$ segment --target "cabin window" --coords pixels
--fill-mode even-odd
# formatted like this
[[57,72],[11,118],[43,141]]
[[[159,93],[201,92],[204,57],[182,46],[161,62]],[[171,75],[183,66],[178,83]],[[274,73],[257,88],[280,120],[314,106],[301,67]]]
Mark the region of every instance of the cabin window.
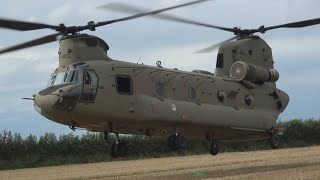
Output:
[[156,84],[156,90],[159,96],[165,96],[165,87],[163,83],[159,82]]
[[120,75],[116,76],[116,83],[117,91],[120,95],[121,94],[131,95],[133,91],[132,90],[132,80],[130,76],[125,76]]
[[224,102],[225,98],[226,98],[226,94],[222,91],[218,91],[217,96],[217,97],[219,101],[220,102]]
[[220,53],[217,55],[216,68],[223,68],[224,64],[224,60],[223,55],[224,54]]
[[188,94],[189,98],[193,100],[194,99],[196,98],[196,92],[194,88],[193,87],[189,87],[188,90]]
[[253,101],[253,97],[249,95],[246,95],[245,98],[245,102],[249,107],[251,105]]
[[94,102],[96,97],[98,86],[98,77],[94,70],[86,69],[84,70],[83,71],[83,87],[82,94],[80,100],[81,102],[92,103]]

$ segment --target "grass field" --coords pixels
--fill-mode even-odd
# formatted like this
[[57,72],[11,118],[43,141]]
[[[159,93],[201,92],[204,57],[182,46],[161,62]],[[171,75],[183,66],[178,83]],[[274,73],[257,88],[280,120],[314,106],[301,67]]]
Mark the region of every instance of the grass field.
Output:
[[221,153],[216,156],[206,155],[202,155],[183,157],[176,157],[152,159],[137,160],[87,164],[37,168],[16,170],[0,171],[0,179],[93,179],[198,179],[282,179],[320,179],[320,146],[312,147],[288,149],[273,150],[249,152],[227,153]]

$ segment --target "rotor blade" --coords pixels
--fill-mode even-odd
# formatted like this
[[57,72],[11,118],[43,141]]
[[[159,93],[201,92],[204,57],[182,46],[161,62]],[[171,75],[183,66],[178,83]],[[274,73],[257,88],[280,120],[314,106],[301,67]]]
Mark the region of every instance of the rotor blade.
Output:
[[[161,13],[169,10],[176,9],[183,7],[184,7],[196,4],[208,1],[211,1],[209,0],[196,0],[198,1],[194,1],[187,3],[174,6],[157,10],[145,12],[143,12],[130,16],[123,18],[116,19],[103,22],[99,22],[94,26],[97,27],[105,25],[110,24],[117,22],[124,21],[125,21],[138,18],[149,15],[153,15]],[[107,8],[105,7],[109,5],[104,5],[106,6],[101,6],[97,8]]]
[[208,53],[213,51],[217,48],[222,44],[236,39],[240,36],[236,36],[234,37],[233,37],[217,44],[212,45],[206,48],[199,50],[193,53]]
[[304,27],[311,26],[315,25],[320,24],[320,18],[315,18],[317,19],[313,19],[302,21],[290,23],[274,26],[263,28],[262,30],[266,31],[269,30],[280,28],[299,28]]
[[28,22],[13,20],[4,19],[0,19],[0,27],[3,28],[11,29],[16,30],[25,31],[32,30],[43,29],[47,28],[54,29],[56,30],[60,28],[60,26],[56,26],[39,23]]
[[192,20],[187,19],[176,16],[166,14],[148,13],[153,11],[146,9],[134,6],[121,3],[110,3],[110,4],[103,6],[99,7],[105,9],[107,9],[113,11],[125,13],[136,14],[142,14],[151,15],[151,17],[157,18],[159,19],[171,21],[178,22],[186,24],[199,26],[213,28],[231,32],[235,32],[233,28],[229,28],[217,26],[199,22]]
[[30,41],[17,45],[4,49],[0,50],[0,54],[4,54],[5,53],[22,49],[35,46],[52,42],[56,41],[61,34],[62,33],[57,33],[50,35],[40,38]]

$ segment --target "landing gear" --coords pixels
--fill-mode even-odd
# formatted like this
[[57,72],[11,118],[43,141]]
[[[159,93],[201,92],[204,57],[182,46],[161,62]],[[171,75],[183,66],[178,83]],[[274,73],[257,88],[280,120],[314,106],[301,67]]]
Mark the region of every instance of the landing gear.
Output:
[[219,148],[215,140],[213,140],[210,142],[209,149],[210,154],[214,156],[218,154],[219,150]]
[[122,157],[126,155],[127,155],[128,149],[126,143],[119,140],[119,134],[117,133],[115,133],[116,140],[111,145],[110,149],[110,153],[111,157],[115,158]]
[[276,134],[273,135],[272,134],[269,140],[270,144],[270,145],[272,149],[278,149],[280,146],[280,140],[278,135]]
[[171,135],[170,135],[168,139],[168,146],[173,150],[184,150],[186,148],[187,144],[187,139],[180,133],[175,133]]
[[268,132],[270,136],[269,141],[270,145],[272,149],[278,149],[280,146],[280,140],[278,135],[281,134],[281,129],[275,128],[271,128]]
[[109,135],[108,131],[104,131],[104,137],[105,141],[108,141],[108,135]]

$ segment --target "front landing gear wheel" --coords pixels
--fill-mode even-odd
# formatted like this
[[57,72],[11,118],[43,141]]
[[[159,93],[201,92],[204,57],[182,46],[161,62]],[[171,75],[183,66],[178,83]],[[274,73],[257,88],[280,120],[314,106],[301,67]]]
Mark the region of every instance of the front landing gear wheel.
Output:
[[279,135],[275,135],[271,136],[269,140],[271,148],[274,149],[278,149],[280,146],[280,140],[278,136]]
[[170,135],[168,139],[168,146],[173,150],[182,150],[186,149],[187,145],[187,139],[180,133],[175,133],[171,135]]
[[219,150],[219,148],[216,142],[216,141],[213,140],[210,144],[209,146],[209,150],[210,154],[214,156],[218,154]]
[[122,142],[113,142],[111,145],[110,153],[111,157],[115,158],[122,157],[126,156],[127,154],[128,149],[126,143],[121,141]]

